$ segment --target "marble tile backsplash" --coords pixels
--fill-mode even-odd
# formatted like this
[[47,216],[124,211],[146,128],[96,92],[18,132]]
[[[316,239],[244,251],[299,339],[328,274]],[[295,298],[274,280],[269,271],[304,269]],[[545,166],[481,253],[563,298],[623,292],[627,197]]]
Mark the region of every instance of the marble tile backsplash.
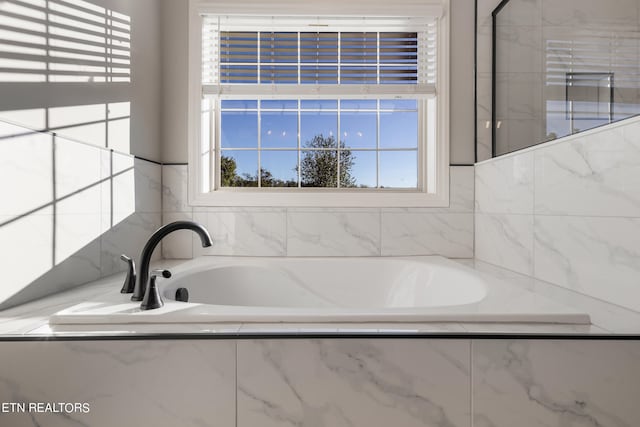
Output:
[[104,277],[123,270],[125,266],[119,258],[123,252],[137,259],[146,239],[161,223],[161,169],[160,165],[123,154],[44,133],[33,132],[12,124],[0,123],[0,204],[0,268],[7,273],[0,287],[0,309],[18,304]]
[[179,242],[168,239],[163,242],[163,255],[167,258],[188,258],[201,255],[272,256],[343,256],[440,255],[456,258],[471,258],[473,254],[473,228],[474,176],[473,167],[463,166],[451,167],[450,180],[450,206],[446,208],[257,208],[189,207],[187,200],[187,165],[164,165],[163,170],[163,215],[165,224],[179,217],[190,217],[206,226],[212,235],[215,244],[210,248],[203,249],[196,236],[191,236],[192,248],[187,247],[188,236]]
[[635,310],[640,312],[640,249],[637,243],[640,239],[640,118],[634,118],[518,153],[501,157],[476,165],[476,229],[475,238],[476,258],[610,302]]

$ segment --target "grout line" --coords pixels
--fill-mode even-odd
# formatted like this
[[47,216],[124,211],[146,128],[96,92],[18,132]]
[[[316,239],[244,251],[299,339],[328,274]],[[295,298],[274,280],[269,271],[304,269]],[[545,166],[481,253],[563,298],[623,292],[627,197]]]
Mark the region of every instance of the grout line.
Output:
[[[236,338],[235,343],[235,426],[237,427],[238,425],[238,341]],[[237,330],[239,331],[242,326]]]
[[284,208],[284,256],[287,257],[289,256],[288,239],[289,229],[288,231],[289,217],[289,210],[288,208]]
[[379,215],[379,245],[378,256],[382,256],[383,249],[382,251],[383,244],[383,223],[382,225],[383,219],[383,210],[381,207],[378,211]]
[[474,393],[474,366],[473,362],[474,358],[474,340],[470,338],[469,343],[469,387],[470,413],[470,426],[474,427],[475,422]]
[[531,233],[532,231],[531,254],[531,276],[535,278],[536,276],[536,268],[535,270],[536,262],[535,250],[536,244],[536,158],[537,156],[535,151],[532,156],[532,188],[533,192],[532,197],[533,201],[532,212],[532,226]]

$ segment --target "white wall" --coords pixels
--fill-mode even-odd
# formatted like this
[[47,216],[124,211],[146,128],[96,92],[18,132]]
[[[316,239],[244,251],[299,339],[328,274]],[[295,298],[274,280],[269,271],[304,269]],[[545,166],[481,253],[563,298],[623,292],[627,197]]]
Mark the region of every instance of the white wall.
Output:
[[[161,223],[161,165],[132,157],[129,153],[151,159],[159,159],[160,81],[159,3],[155,0],[96,0],[90,3],[82,1],[68,2],[75,7],[64,11],[75,18],[74,26],[81,24],[83,13],[98,5],[130,20],[131,56],[130,76],[122,82],[88,82],[85,74],[82,81],[66,82],[52,81],[58,77],[51,73],[41,82],[24,81],[39,75],[29,73],[29,67],[37,63],[49,63],[50,71],[56,61],[54,56],[24,56],[32,51],[22,47],[15,52],[8,52],[6,47],[0,48],[0,59],[5,65],[16,57],[32,61],[10,76],[0,73],[0,117],[37,129],[48,129],[58,134],[34,132],[22,126],[0,122],[0,269],[6,273],[0,285],[0,308],[4,308],[67,289],[123,270],[125,266],[118,258],[122,252],[136,259],[146,239]],[[0,22],[9,25],[17,22],[12,37],[27,37],[21,30],[21,24],[28,28],[29,19],[14,21],[10,2],[0,2]],[[22,8],[19,13],[40,15],[37,9]]]
[[[187,16],[188,0],[162,0],[163,69],[162,90],[164,94],[162,120],[162,158],[164,162],[187,163],[187,158],[187,56],[187,43],[188,27]],[[450,163],[455,164],[474,164],[473,117],[473,84],[474,3],[469,0],[451,0],[451,97],[450,102],[451,124],[451,154]]]
[[[159,0],[91,0],[86,3],[100,6],[130,18],[131,59],[130,70],[130,82],[91,83],[86,80],[82,82],[27,82],[28,76],[25,72],[9,78],[0,76],[0,117],[38,130],[51,129],[60,135],[101,146],[105,146],[153,160],[160,160],[160,133],[161,89],[160,15]],[[109,125],[106,109],[111,109],[110,115],[125,118]],[[51,57],[43,55],[36,59],[42,63],[53,61]],[[3,8],[0,4],[0,20],[9,18],[2,14]],[[0,52],[0,58],[8,56]],[[57,130],[58,125],[66,128]]]

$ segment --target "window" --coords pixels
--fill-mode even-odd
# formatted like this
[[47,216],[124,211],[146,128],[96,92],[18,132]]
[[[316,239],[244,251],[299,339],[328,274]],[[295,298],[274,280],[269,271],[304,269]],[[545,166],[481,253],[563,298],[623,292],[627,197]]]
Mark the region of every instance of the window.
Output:
[[443,22],[438,16],[384,17],[253,16],[213,13],[200,10],[192,12],[192,57],[194,50],[193,42],[198,40],[198,73],[192,72],[192,107],[198,103],[201,115],[191,115],[190,197],[193,204],[329,206],[444,206],[448,201],[447,175],[448,145],[446,138],[446,93],[441,94],[443,61]]

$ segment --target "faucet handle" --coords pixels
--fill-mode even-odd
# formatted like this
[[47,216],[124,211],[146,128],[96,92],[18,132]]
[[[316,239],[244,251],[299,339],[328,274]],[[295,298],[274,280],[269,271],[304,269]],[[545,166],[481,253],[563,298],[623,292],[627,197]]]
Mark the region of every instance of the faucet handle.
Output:
[[141,310],[147,310],[154,309],[162,307],[164,304],[157,287],[156,282],[158,276],[161,276],[165,278],[171,278],[171,271],[164,269],[159,269],[151,271],[151,276],[146,289],[144,297],[141,304]]
[[120,292],[123,293],[133,293],[135,287],[136,279],[136,274],[135,263],[133,259],[124,254],[120,255],[120,259],[128,264],[127,276],[126,277]]

